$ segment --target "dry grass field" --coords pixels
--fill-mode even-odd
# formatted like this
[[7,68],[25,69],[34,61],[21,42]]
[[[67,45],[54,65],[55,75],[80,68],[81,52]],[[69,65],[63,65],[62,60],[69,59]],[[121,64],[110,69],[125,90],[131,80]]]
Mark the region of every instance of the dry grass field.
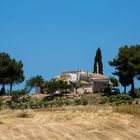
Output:
[[111,107],[105,107],[89,106],[83,107],[82,105],[78,107],[71,107],[57,108],[37,110],[27,110],[23,112],[22,111],[4,110],[0,111],[0,140],[140,140],[140,118],[132,115],[126,114],[115,113]]

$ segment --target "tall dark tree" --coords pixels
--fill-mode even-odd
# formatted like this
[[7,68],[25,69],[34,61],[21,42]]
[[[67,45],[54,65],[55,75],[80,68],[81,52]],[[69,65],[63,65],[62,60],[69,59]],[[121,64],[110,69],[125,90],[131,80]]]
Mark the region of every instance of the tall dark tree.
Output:
[[10,85],[10,91],[12,91],[12,88],[13,84],[17,84],[21,83],[24,79],[23,65],[21,61],[16,61],[15,59],[11,59],[10,55],[6,53],[0,53],[0,83],[2,86],[2,91],[4,94],[5,90],[5,85]]
[[102,53],[100,48],[98,48],[96,54],[94,62],[94,68],[93,73],[96,73],[103,74],[103,66],[102,57]]
[[137,45],[133,46],[129,46],[131,47],[125,46],[120,48],[118,53],[117,57],[116,57],[111,61],[109,63],[110,65],[115,67],[115,71],[114,74],[119,76],[120,83],[121,83],[123,87],[124,85],[124,91],[126,91],[126,86],[131,85],[131,90],[132,96],[135,96],[135,86],[134,82],[135,78],[139,79],[140,77],[140,45]]
[[11,59],[9,55],[10,54],[4,53],[0,53],[0,84],[2,85],[1,94],[2,95],[6,94],[5,93],[5,84],[6,86],[9,82],[9,78],[8,75],[9,77],[8,72],[9,66]]

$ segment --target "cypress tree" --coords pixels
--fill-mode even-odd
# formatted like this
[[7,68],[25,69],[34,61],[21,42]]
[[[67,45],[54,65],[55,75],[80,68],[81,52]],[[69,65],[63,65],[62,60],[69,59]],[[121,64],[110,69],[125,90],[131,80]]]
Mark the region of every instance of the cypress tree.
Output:
[[100,48],[98,48],[96,52],[96,54],[94,62],[94,68],[93,73],[96,73],[103,74],[103,66],[102,57],[102,53]]

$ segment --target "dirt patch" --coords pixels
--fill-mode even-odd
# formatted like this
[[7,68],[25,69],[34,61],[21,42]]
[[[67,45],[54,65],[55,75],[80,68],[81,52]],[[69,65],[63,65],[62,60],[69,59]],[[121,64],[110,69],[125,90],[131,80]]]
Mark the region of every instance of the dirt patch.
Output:
[[0,125],[3,125],[4,123],[0,121]]

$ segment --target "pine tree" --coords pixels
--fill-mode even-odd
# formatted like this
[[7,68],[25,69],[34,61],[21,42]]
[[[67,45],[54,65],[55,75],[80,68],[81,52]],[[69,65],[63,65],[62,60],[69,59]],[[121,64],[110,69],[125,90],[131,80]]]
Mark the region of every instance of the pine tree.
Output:
[[11,58],[9,54],[2,52],[4,53],[0,53],[0,85],[2,85],[2,90],[1,88],[2,93],[0,94],[4,94],[5,92],[5,87],[6,85],[10,85],[10,91],[11,93],[13,84],[18,84],[24,81],[24,77],[23,64],[21,61],[16,61],[16,60]]
[[102,53],[100,48],[98,48],[96,54],[94,62],[94,68],[93,73],[96,73],[103,74],[103,66],[102,57]]
[[119,80],[121,84],[124,88],[124,92],[126,92],[126,86],[132,85],[131,86],[131,94],[134,98],[136,96],[135,91],[135,87],[134,80],[136,79],[140,80],[140,45],[135,45],[133,46],[125,46],[120,48],[117,56],[111,61],[109,61],[109,64],[115,68],[115,72],[113,74],[118,76],[119,78]]

